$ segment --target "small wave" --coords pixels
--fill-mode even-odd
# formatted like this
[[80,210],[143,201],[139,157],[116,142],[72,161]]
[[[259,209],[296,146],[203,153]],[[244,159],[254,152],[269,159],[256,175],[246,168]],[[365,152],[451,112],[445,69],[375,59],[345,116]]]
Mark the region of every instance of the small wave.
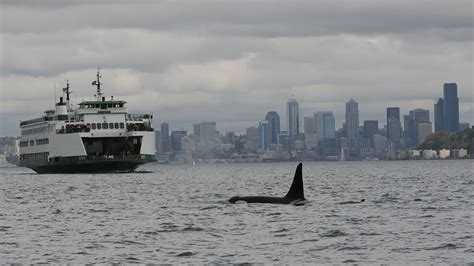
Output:
[[348,251],[356,250],[360,250],[365,248],[353,246],[349,246],[347,247],[343,247],[338,249],[338,251],[345,251],[350,250]]
[[287,232],[290,230],[283,228],[278,230],[272,231],[274,233],[278,233]]
[[145,245],[142,243],[130,240],[123,240],[121,241],[117,241],[114,243],[118,244],[133,245]]
[[75,191],[77,188],[78,187],[70,186],[65,190],[68,192]]
[[195,255],[193,252],[189,252],[190,251],[186,252],[183,252],[177,255],[177,257],[189,257]]
[[108,213],[109,211],[110,210],[96,209],[88,209],[89,212],[98,213]]
[[364,236],[376,236],[381,235],[380,233],[370,232],[362,232],[364,233],[360,233],[359,235]]
[[306,239],[300,242],[303,242],[301,243],[308,242],[316,242],[320,240],[315,238],[313,239]]
[[197,232],[200,231],[204,231],[204,229],[199,227],[195,227],[190,226],[186,227],[183,229],[181,230],[183,231],[191,231],[195,232],[193,231]]
[[7,230],[13,227],[8,226],[0,226],[0,232],[4,232],[9,231]]
[[447,244],[443,244],[439,246],[435,247],[426,248],[425,250],[432,250],[449,249],[454,249],[461,248],[461,246],[459,245],[454,244],[450,243],[445,243]]
[[134,257],[128,257],[124,259],[135,262],[141,261],[140,260]]
[[205,210],[218,209],[222,209],[222,207],[218,206],[208,206],[200,208],[200,210]]
[[355,260],[350,259],[342,261],[342,263],[354,263],[358,262]]
[[423,216],[418,217],[420,218],[432,218],[435,216],[431,215],[425,215]]
[[319,235],[322,237],[336,237],[347,236],[347,234],[342,231],[338,229],[334,229],[336,230],[331,230],[325,233]]

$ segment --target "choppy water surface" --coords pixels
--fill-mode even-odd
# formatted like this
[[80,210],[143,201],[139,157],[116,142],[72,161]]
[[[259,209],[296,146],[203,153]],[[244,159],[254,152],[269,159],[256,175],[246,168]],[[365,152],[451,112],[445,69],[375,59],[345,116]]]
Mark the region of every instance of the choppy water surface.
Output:
[[[143,172],[128,174],[38,175],[25,168],[0,168],[0,262],[43,263],[71,262],[90,263],[123,262],[204,263],[374,263],[397,262],[422,263],[462,263],[474,261],[474,165],[472,160],[457,161],[353,162],[304,163],[303,170],[306,198],[311,202],[303,206],[260,204],[228,204],[227,199],[235,195],[264,195],[283,196],[290,187],[296,163],[254,164],[146,165],[141,168]],[[365,198],[364,204],[338,204],[345,201],[358,201]]]

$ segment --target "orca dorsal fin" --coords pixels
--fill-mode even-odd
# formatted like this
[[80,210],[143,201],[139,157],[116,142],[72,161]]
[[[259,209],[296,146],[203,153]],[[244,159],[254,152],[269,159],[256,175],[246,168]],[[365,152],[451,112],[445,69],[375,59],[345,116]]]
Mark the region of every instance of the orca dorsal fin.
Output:
[[299,163],[299,164],[296,169],[293,181],[290,189],[285,198],[298,199],[305,199],[304,196],[303,182],[302,175],[302,163]]

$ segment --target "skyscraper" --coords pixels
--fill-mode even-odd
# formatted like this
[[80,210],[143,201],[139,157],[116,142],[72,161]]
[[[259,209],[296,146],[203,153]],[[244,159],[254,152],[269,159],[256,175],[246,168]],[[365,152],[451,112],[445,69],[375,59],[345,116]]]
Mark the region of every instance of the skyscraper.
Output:
[[316,114],[315,112],[316,128],[318,141],[320,141],[326,139],[335,139],[335,118],[332,112],[317,112]]
[[316,123],[315,118],[314,116],[310,116],[308,117],[304,117],[304,131],[305,135],[308,134],[312,134],[316,133]]
[[188,135],[186,130],[176,130],[171,132],[171,149],[174,151],[181,151],[182,149],[182,138]]
[[406,148],[410,148],[415,146],[416,144],[415,139],[415,133],[413,115],[413,111],[410,111],[408,115],[404,115],[404,135]]
[[399,146],[400,142],[401,129],[400,118],[400,111],[399,107],[391,107],[387,108],[387,139],[389,143],[393,143],[397,147]]
[[259,122],[258,133],[258,140],[259,148],[262,149],[267,150],[270,146],[271,137],[270,124],[267,120],[265,120]]
[[378,132],[378,120],[367,120],[365,121],[364,122],[364,136],[368,139],[369,139],[371,149],[372,148],[374,148],[374,144],[373,139],[374,135]]
[[346,104],[345,121],[346,131],[349,147],[353,148],[356,146],[357,140],[359,136],[359,117],[358,104],[352,97]]
[[170,143],[169,128],[169,124],[165,122],[161,124],[161,145],[163,153],[166,153],[170,151]]
[[434,104],[434,114],[435,132],[445,131],[444,118],[444,100],[441,98],[437,98]]
[[[415,143],[420,144],[419,133],[418,131],[420,122],[421,123],[426,123],[430,122],[429,114],[429,110],[425,109],[416,109],[412,111],[409,112],[412,116],[413,120],[414,134],[414,138],[413,139],[417,142]],[[424,131],[426,132],[427,125],[424,125]]]
[[288,137],[293,138],[299,134],[299,117],[298,102],[294,99],[289,99],[287,103],[287,116],[288,128],[287,126],[288,132]]
[[444,105],[444,125],[446,130],[450,133],[459,131],[459,100],[457,94],[457,83],[445,83],[443,87]]
[[266,115],[265,120],[269,122],[269,127],[271,138],[270,137],[270,142],[271,144],[275,144],[278,143],[278,136],[280,133],[280,118],[279,114],[275,111],[269,111]]

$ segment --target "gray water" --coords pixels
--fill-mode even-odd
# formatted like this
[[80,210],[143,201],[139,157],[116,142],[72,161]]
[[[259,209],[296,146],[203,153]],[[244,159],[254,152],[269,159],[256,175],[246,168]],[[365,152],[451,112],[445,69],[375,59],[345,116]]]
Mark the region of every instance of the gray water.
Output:
[[[474,177],[473,160],[453,161],[353,162],[324,162],[304,163],[303,170],[306,197],[310,202],[303,206],[260,204],[228,204],[227,199],[235,195],[257,195],[284,196],[290,186],[297,163],[165,165],[149,164],[140,168],[141,172],[128,174],[113,174],[39,175],[26,168],[0,168],[0,263],[57,263],[66,262],[89,263],[261,263],[276,264],[325,263],[465,263],[474,262]],[[362,199],[366,201],[359,204],[338,204],[345,201],[358,201]]]

